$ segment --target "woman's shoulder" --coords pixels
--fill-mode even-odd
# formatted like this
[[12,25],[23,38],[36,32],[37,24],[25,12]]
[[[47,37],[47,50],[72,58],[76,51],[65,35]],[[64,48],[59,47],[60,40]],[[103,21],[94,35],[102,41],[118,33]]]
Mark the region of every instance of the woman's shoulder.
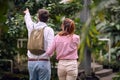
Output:
[[80,36],[76,34],[74,34],[73,37],[73,41],[79,43],[80,41]]
[[59,38],[60,37],[58,33],[57,35],[56,33],[55,38]]
[[76,34],[73,34],[73,38],[80,38],[80,36]]

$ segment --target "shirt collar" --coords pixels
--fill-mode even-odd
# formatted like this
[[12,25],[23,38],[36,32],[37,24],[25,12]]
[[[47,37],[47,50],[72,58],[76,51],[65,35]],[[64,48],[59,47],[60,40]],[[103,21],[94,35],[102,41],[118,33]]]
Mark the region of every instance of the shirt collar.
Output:
[[43,27],[47,26],[47,24],[43,22],[40,22],[40,20],[37,24],[37,26]]

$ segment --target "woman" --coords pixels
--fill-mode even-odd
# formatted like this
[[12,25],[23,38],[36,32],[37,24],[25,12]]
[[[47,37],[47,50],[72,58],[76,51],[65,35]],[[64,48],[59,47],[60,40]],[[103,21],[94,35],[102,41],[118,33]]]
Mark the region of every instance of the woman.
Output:
[[63,22],[61,26],[62,30],[62,31],[58,33],[55,37],[53,42],[50,48],[47,49],[46,54],[47,55],[51,57],[52,56],[54,51],[56,51],[56,58],[58,61],[58,74],[59,80],[76,80],[78,72],[78,66],[77,61],[78,55],[77,53],[78,45],[80,41],[80,39],[78,35],[74,34],[75,25],[73,20],[72,20],[68,18],[66,18]]

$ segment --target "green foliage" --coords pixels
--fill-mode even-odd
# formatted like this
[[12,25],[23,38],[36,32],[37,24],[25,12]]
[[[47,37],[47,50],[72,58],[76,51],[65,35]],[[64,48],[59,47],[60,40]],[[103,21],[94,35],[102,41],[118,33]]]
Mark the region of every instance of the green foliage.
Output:
[[120,80],[120,71],[119,73],[118,71],[117,76],[113,77],[112,80]]
[[[16,13],[16,12],[15,10],[17,9],[13,8],[8,8],[7,11],[9,12],[5,12],[5,13],[7,17],[3,23],[2,22],[3,26],[0,28],[2,29],[0,41],[0,46],[1,44],[0,49],[0,58],[3,59],[7,59],[5,58],[9,59],[13,59],[15,57],[12,55],[16,55],[18,53],[17,44],[17,40],[18,38],[22,38],[27,36],[26,30],[23,19],[23,15],[19,14],[21,13]],[[7,31],[6,32],[4,31],[3,30],[3,29]],[[12,3],[11,6],[14,6]],[[7,4],[3,6],[9,5]],[[12,1],[7,1],[10,2]],[[13,9],[14,9],[15,9],[14,11]],[[4,4],[4,1],[3,2]]]
[[[97,36],[102,34],[99,34],[99,28],[98,30],[99,23],[103,23],[106,19],[104,18],[106,18],[105,13],[104,11],[108,9],[110,7],[108,6],[115,5],[119,2],[116,2],[116,0],[98,0],[100,1],[93,0],[90,6],[90,10],[91,14],[88,19],[84,24],[82,28],[81,34],[82,40],[81,38],[80,51],[81,57],[82,59],[82,54],[83,56],[85,46],[88,46],[92,53],[98,53],[98,52],[100,48],[98,48],[99,42],[97,38],[99,37]],[[109,14],[109,12],[105,12],[108,14]],[[102,31],[105,29],[101,30]],[[108,28],[107,26],[106,28]],[[118,42],[117,40],[116,42]],[[117,27],[118,29],[118,26]],[[117,39],[118,41],[118,38]]]
[[120,14],[120,5],[119,7],[120,2],[118,2],[114,4],[110,4],[107,8],[108,9],[103,10],[105,11],[104,14],[104,21],[103,25],[99,27],[99,31],[102,32],[100,33],[107,37],[111,39],[112,43],[112,45],[111,43],[112,47],[120,46],[120,34],[119,36],[120,32],[120,22],[119,24],[120,20],[119,16]]
[[[5,59],[3,58],[12,59],[15,57],[11,55],[16,55],[18,53],[17,44],[17,40],[18,38],[22,38],[27,37],[27,33],[26,28],[23,27],[26,27],[22,25],[24,25],[23,18],[21,15],[17,15],[17,14],[13,17],[12,17],[6,21],[6,25],[10,26],[8,28],[7,34],[6,32],[4,33],[3,34],[1,40],[1,44],[0,48],[1,50],[0,55],[1,53],[0,58],[3,59],[1,58]],[[9,56],[10,55],[12,56]]]
[[98,38],[97,37],[99,33],[96,29],[95,22],[96,21],[92,21],[90,26],[89,27],[85,26],[84,27],[82,30],[82,36],[80,37],[82,37],[80,45],[80,51],[81,55],[79,55],[81,60],[82,58],[83,60],[82,55],[83,55],[85,46],[87,45],[92,53],[95,53],[93,54],[98,53],[96,52],[100,49],[96,46],[98,46]]
[[[60,27],[62,20],[63,17],[68,17],[73,19],[74,21],[75,19],[76,27],[77,29],[81,29],[79,27],[80,25],[78,24],[80,19],[75,17],[80,15],[76,14],[78,13],[81,7],[82,6],[78,3],[80,2],[76,0],[70,3],[65,4],[61,3],[58,3],[62,0],[57,1],[55,0],[46,0],[48,1],[42,0],[15,0],[11,2],[13,3],[13,2],[15,3],[11,5],[15,7],[10,8],[6,6],[8,6],[8,4],[3,5],[8,8],[5,8],[4,10],[7,18],[3,18],[6,20],[3,23],[8,26],[4,29],[9,29],[5,32],[2,32],[0,42],[0,57],[1,59],[5,58],[9,59],[13,59],[16,54],[18,53],[22,54],[26,54],[26,49],[25,47],[20,49],[17,48],[17,40],[20,38],[27,38],[27,32],[24,21],[24,17],[23,10],[24,12],[25,8],[29,8],[30,10],[31,15],[33,19],[34,22],[37,18],[36,14],[38,9],[43,8],[48,9],[50,13],[50,18],[48,24],[51,27],[55,30],[55,34],[56,33],[61,30]],[[76,30],[76,34],[77,32],[79,35],[80,30]],[[3,3],[4,3],[4,1],[0,1]],[[7,1],[10,2],[12,1]],[[6,1],[5,3],[7,3]]]
[[[5,14],[7,12],[8,6],[8,0],[1,0],[0,3],[1,10],[0,15],[0,23],[1,23],[5,22],[6,17]],[[3,8],[3,6],[4,6],[4,7]]]
[[[62,0],[14,0],[14,7],[10,8],[9,7],[8,2],[13,2],[10,0],[4,0],[6,1],[1,0],[0,3],[1,4],[0,6],[4,6],[0,13],[0,18],[1,16],[0,23],[0,30],[2,31],[1,28],[7,31],[8,32],[4,32],[0,33],[1,36],[0,41],[0,58],[6,58],[13,59],[14,55],[15,55],[19,52],[20,53],[26,53],[26,50],[21,48],[22,49],[18,49],[17,46],[17,39],[22,38],[27,38],[27,32],[24,21],[24,17],[23,10],[24,12],[25,8],[29,8],[32,16],[33,20],[36,20],[37,19],[36,14],[38,9],[43,8],[49,10],[50,14],[50,18],[48,24],[48,25],[54,29],[56,35],[57,33],[57,32],[61,30],[60,26],[62,21],[65,17],[68,17],[74,20],[76,25],[76,29],[75,33],[80,34],[81,41],[80,48],[80,53],[84,54],[84,49],[86,46],[87,45],[90,49],[92,53],[98,53],[100,49],[101,49],[103,44],[102,43],[98,41],[97,36],[100,35],[98,30],[99,30],[109,35],[113,40],[114,46],[119,46],[120,44],[119,40],[120,40],[119,32],[120,26],[120,19],[119,17],[120,13],[120,9],[119,7],[120,1],[118,0],[118,4],[116,5],[111,4],[109,3],[114,3],[115,0],[93,0],[92,5],[91,3],[90,8],[91,16],[85,24],[81,24],[80,21],[79,17],[80,13],[79,13],[82,8],[83,8],[82,1],[76,0],[72,0],[74,1],[65,4],[63,3],[58,3]],[[103,25],[105,26],[100,26],[98,29],[98,25],[101,23],[105,24]],[[80,60],[83,56],[80,55]],[[114,23],[114,25],[111,25],[111,23]],[[4,26],[7,25],[7,28]],[[107,22],[107,24],[105,23],[104,22]],[[102,33],[101,33],[101,34],[105,35]],[[113,32],[114,30],[114,34]]]
[[6,34],[6,33],[8,29],[7,25],[5,25],[5,24],[7,17],[7,13],[9,9],[13,8],[12,4],[13,6],[13,1],[11,0],[1,0],[0,3],[1,10],[0,13],[0,18],[1,16],[0,21],[0,46],[1,44],[0,49],[0,58],[2,59],[3,58],[7,58],[5,57],[9,56],[8,60],[9,59],[13,57],[8,55],[10,54],[14,54],[12,51],[14,50],[15,52],[15,48],[13,47],[11,48],[12,45],[15,45],[13,44],[8,44],[15,39],[11,39],[10,37],[10,40],[8,34]]
[[0,7],[1,7],[0,11],[1,9],[0,14],[0,37],[1,39],[2,32],[7,31],[7,27],[4,23],[6,22],[7,16],[7,11],[12,8],[13,8],[12,4],[13,6],[13,1],[11,0],[0,0]]

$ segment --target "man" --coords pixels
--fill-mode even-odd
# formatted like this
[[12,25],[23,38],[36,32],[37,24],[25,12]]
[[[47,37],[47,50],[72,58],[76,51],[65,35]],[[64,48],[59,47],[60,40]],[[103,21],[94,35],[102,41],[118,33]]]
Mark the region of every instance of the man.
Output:
[[[39,55],[35,55],[33,54],[28,50],[27,54],[28,58],[28,67],[30,78],[30,80],[50,80],[51,72],[51,67],[49,57],[48,57],[41,55],[37,56]],[[34,23],[31,18],[28,7],[24,12],[25,14],[25,21],[28,32],[28,38],[29,38],[31,33],[33,29],[40,29],[44,27],[45,27],[44,30],[44,50],[48,50],[47,49],[51,44],[53,40],[54,36],[54,32],[52,28],[48,27],[46,23],[48,20],[49,16],[49,12],[47,10],[43,9],[39,9],[38,12],[38,23]]]

